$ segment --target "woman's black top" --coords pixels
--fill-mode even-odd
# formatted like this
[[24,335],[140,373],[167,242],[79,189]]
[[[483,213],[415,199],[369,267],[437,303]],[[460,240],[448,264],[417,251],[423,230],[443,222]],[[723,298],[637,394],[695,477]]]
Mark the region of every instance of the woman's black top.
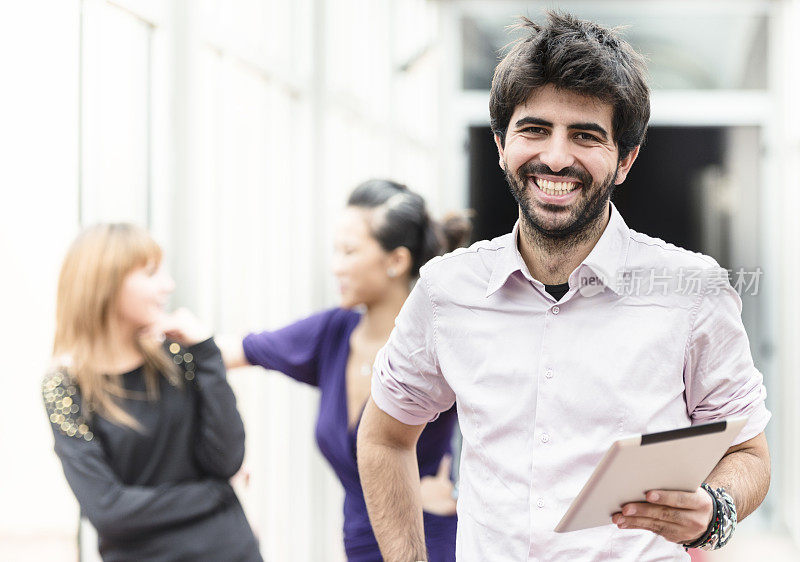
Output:
[[184,349],[174,342],[165,346],[184,375],[185,385],[175,387],[164,377],[159,377],[159,400],[148,401],[142,368],[121,375],[124,388],[132,395],[119,400],[119,404],[140,423],[143,429],[137,430],[112,423],[98,414],[90,415],[82,408],[80,389],[68,373],[60,371],[49,374],[43,382],[43,397],[55,438],[55,450],[61,461],[67,481],[78,499],[82,512],[98,530],[100,554],[105,561],[261,561],[257,543],[239,502],[228,481],[240,468],[244,453],[244,430],[233,393],[226,380],[221,354],[212,338]]

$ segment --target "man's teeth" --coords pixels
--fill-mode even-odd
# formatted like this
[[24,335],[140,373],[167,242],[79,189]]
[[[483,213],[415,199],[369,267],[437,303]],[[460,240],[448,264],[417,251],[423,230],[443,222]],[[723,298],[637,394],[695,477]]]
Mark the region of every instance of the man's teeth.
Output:
[[541,190],[550,195],[562,195],[570,192],[578,187],[580,183],[574,182],[555,182],[539,178],[534,179]]

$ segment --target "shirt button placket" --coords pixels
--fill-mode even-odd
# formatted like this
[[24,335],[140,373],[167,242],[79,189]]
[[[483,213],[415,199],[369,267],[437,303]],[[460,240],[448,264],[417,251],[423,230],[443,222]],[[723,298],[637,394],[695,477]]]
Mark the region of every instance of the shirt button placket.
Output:
[[[537,451],[534,455],[534,460],[539,455],[547,455],[551,454],[550,447],[551,436],[540,427],[535,426],[534,431],[538,436],[535,447]],[[536,511],[541,513],[545,510],[546,502],[544,497],[537,495],[545,490],[545,489],[534,473],[530,487],[531,498],[535,498]],[[551,391],[544,388],[540,387],[539,401],[544,402]],[[551,380],[554,376],[554,370],[550,367],[546,367],[543,374],[546,380]],[[556,317],[560,312],[560,305],[554,305],[549,308],[549,312]],[[543,515],[532,515],[531,523],[532,525],[532,536],[533,538],[534,521],[537,521]],[[529,560],[535,560],[538,558],[534,556]],[[533,543],[529,547],[533,549]],[[534,472],[537,470],[534,466]]]

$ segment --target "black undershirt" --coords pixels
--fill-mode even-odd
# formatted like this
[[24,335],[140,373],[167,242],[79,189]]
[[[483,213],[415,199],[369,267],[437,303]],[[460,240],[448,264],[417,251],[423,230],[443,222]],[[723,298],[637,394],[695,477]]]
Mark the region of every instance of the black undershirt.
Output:
[[559,302],[568,291],[569,289],[569,283],[567,283],[552,285],[545,285],[545,290]]

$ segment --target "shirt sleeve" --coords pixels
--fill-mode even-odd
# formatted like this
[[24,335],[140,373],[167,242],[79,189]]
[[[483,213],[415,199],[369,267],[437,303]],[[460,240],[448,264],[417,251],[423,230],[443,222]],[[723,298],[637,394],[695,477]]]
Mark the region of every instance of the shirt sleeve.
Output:
[[250,364],[281,372],[300,382],[315,386],[319,386],[318,366],[321,344],[335,309],[318,313],[277,330],[249,334],[243,340],[243,347],[246,359]]
[[764,430],[771,416],[765,405],[766,391],[761,374],[754,365],[750,350],[748,338],[741,319],[742,302],[735,290],[726,283],[723,287],[716,286],[705,290],[698,307],[684,365],[687,410],[694,423],[704,423],[737,416],[748,416],[748,422],[732,445],[739,444],[756,436]]
[[416,284],[396,320],[394,329],[387,343],[378,353],[375,362],[371,387],[372,398],[379,408],[399,421],[409,425],[421,425],[435,420],[440,413],[450,408],[455,400],[455,395],[443,376],[437,359],[436,350],[434,303],[430,297],[426,281],[423,276]]
[[186,522],[214,511],[234,501],[235,495],[227,481],[215,479],[165,484],[152,487],[124,485],[108,463],[102,444],[92,431],[90,422],[82,416],[80,396],[74,385],[68,384],[63,375],[57,373],[46,378],[42,388],[46,410],[50,420],[55,442],[55,451],[61,462],[66,479],[81,506],[81,511],[95,527],[100,535],[111,538],[128,539],[139,537],[169,526]]
[[226,379],[226,372],[220,351],[213,339],[213,337],[182,350],[178,345],[173,354],[175,362],[183,366],[188,386],[194,386],[198,406],[197,425],[197,437],[195,445],[195,457],[201,467],[208,475],[218,478],[227,479],[233,476],[242,465],[245,449],[245,433],[242,419],[237,408],[235,395]]

